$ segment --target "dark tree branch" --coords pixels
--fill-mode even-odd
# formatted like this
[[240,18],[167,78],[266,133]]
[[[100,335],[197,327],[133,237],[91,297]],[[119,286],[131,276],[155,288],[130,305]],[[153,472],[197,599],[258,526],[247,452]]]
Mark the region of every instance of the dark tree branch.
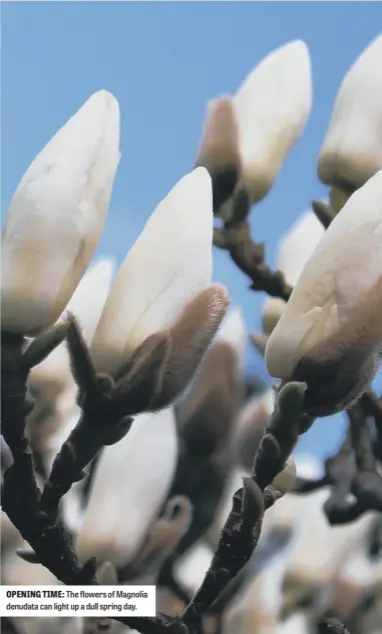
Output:
[[272,271],[266,264],[264,260],[264,243],[254,243],[251,237],[249,224],[247,220],[235,224],[225,223],[224,229],[215,230],[214,239],[214,244],[219,247],[228,251],[231,258],[238,268],[249,277],[252,282],[250,288],[256,291],[265,291],[268,295],[288,301],[292,291],[292,287],[286,283],[284,276],[280,271]]
[[348,629],[342,622],[335,618],[325,618],[319,623],[318,628],[318,634],[350,634]]

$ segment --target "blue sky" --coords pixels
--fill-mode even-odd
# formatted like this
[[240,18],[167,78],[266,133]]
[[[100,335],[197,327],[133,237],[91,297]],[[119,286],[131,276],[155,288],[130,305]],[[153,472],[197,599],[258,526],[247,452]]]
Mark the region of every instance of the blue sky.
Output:
[[[216,95],[234,92],[254,65],[271,50],[293,39],[302,39],[308,44],[312,60],[314,102],[310,118],[303,135],[290,154],[271,193],[251,213],[254,239],[266,242],[267,261],[274,267],[276,259],[277,239],[310,204],[311,200],[327,194],[316,175],[317,158],[328,124],[334,99],[342,78],[354,60],[377,34],[382,21],[381,3],[347,2],[130,2],[11,2],[2,4],[2,209],[3,215],[19,179],[36,154],[64,122],[96,90],[107,89],[116,96],[120,104],[122,124],[121,135],[122,156],[105,231],[96,254],[112,253],[119,263],[142,229],[149,214],[180,178],[191,169],[200,137],[207,101]],[[234,303],[242,305],[250,331],[259,327],[259,311],[265,296],[248,291],[248,281],[231,263],[225,253],[215,251],[214,278],[228,286]],[[317,423],[301,446],[322,455],[338,441],[343,422],[326,419]],[[249,362],[265,380],[269,380],[258,354],[251,352]]]

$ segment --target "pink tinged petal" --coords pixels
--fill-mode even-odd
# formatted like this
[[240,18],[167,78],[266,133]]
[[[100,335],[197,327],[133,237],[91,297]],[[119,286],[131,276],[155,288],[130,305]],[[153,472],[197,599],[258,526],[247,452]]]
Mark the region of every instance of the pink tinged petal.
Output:
[[232,212],[232,197],[239,181],[241,169],[241,161],[239,147],[239,130],[234,105],[230,97],[220,97],[209,102],[207,106],[207,113],[201,143],[196,160],[195,165],[207,168],[212,178],[213,194],[213,207],[214,213],[222,217],[223,210],[229,208],[229,217]]
[[318,175],[322,182],[346,190],[352,190],[363,186],[377,171],[382,169],[382,74],[381,70],[382,50],[382,35],[378,35],[362,53],[350,68],[342,82],[336,98],[328,131],[321,150],[318,163]]
[[109,561],[117,566],[125,566],[131,561],[142,544],[148,530],[155,520],[165,499],[172,481],[177,460],[177,435],[175,418],[171,407],[157,414],[141,415],[136,418],[129,433],[119,442],[112,446],[105,448],[98,463],[83,524],[77,539],[76,548],[82,562],[94,555],[101,561]]
[[93,255],[103,229],[119,159],[119,109],[117,100],[108,91],[99,91],[93,95],[67,123],[62,127],[37,156],[22,178],[11,200],[3,236],[2,257],[2,310],[3,328],[14,332],[33,335],[55,322],[69,301]]
[[311,70],[309,52],[304,42],[297,40],[276,49],[264,58],[247,77],[234,98],[234,103],[239,124],[240,140],[239,144],[243,171],[242,178],[252,204],[265,196],[271,187],[288,153],[304,128],[311,108],[312,96]]
[[142,233],[128,254],[118,272],[104,310],[91,347],[91,354],[96,370],[116,375],[138,347],[147,337],[160,330],[166,329],[180,314],[185,304],[197,293],[207,287],[211,280],[212,262],[212,192],[211,179],[206,169],[200,167],[181,179],[169,194],[158,206],[148,221]]

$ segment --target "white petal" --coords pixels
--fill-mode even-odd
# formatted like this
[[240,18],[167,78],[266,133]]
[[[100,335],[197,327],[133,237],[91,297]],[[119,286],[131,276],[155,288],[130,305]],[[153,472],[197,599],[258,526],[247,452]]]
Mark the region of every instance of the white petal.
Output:
[[262,329],[264,334],[269,335],[272,333],[280,318],[284,311],[286,303],[283,299],[274,297],[267,297],[264,303],[262,310],[261,320],[262,324]]
[[[305,266],[281,317],[269,339],[265,355],[267,369],[271,375],[278,378],[289,379],[300,358],[316,345],[325,341],[351,318],[361,302],[380,277],[382,270],[382,171],[380,171],[352,196],[332,222]],[[372,326],[375,331],[369,333],[376,346],[382,337],[380,324],[373,320]]]
[[246,346],[248,337],[244,317],[241,308],[237,307],[233,307],[228,312],[217,334],[217,340],[223,340],[231,346],[237,355],[238,363],[238,371],[240,372],[244,369]]
[[305,610],[298,610],[285,620],[280,622],[275,630],[274,634],[309,634],[310,630],[310,622],[311,620],[309,612]]
[[296,40],[275,50],[265,57],[246,79],[234,98],[240,133],[240,148],[243,167],[243,180],[250,193],[251,203],[259,200],[266,194],[272,185],[289,151],[304,127],[311,107],[312,93],[310,59],[308,49],[304,42]]
[[202,542],[198,542],[195,546],[188,551],[176,562],[175,569],[176,577],[180,582],[185,587],[193,594],[198,590],[211,563],[213,554],[212,550]]
[[[71,374],[68,351],[65,343],[62,343],[41,363],[32,369],[28,378],[28,386],[36,400],[35,409],[31,413],[28,419],[30,428],[37,425],[36,434],[49,436],[72,416],[77,408],[75,401],[75,397],[77,389]],[[114,269],[114,259],[107,257],[103,257],[96,261],[89,269],[80,282],[66,309],[72,312],[77,317],[86,342],[90,344],[110,288]]]
[[370,533],[372,525],[376,518],[376,514],[368,514],[364,522],[357,522],[358,530],[349,540],[348,550],[336,573],[334,587],[331,592],[331,597],[330,606],[341,619],[347,620],[350,614],[361,602],[366,593],[372,591],[377,578],[379,569],[382,565],[382,561],[379,557],[375,558],[370,557],[368,551]]
[[[325,232],[324,228],[313,212],[309,210],[303,214],[299,218],[289,231],[279,242],[277,267],[284,275],[288,284],[294,287],[306,263],[312,254],[318,243]],[[270,334],[274,329],[284,310],[286,304],[283,300],[278,298],[268,297],[264,304],[262,316],[263,329],[266,334]]]
[[382,35],[379,35],[362,53],[349,70],[342,82],[336,99],[328,132],[320,153],[318,167],[319,176],[323,183],[341,186],[360,187],[382,167],[382,74],[381,70],[382,48]]
[[274,634],[278,619],[278,613],[282,597],[282,583],[286,562],[285,551],[276,555],[267,565],[251,582],[237,601],[229,611],[224,634],[230,634],[234,632],[241,634],[249,634],[253,632],[258,632],[262,634]]
[[57,133],[37,156],[22,178],[10,203],[3,237],[2,258],[2,329],[25,334],[35,334],[55,322],[69,301],[93,255],[101,234],[106,216],[119,159],[119,109],[117,100],[108,92],[99,90],[80,109]]
[[80,282],[76,290],[68,304],[65,311],[70,311],[77,319],[81,328],[81,331],[88,345],[91,343],[103,309],[110,290],[115,271],[115,261],[113,257],[109,256],[102,256],[91,265]]
[[153,333],[166,327],[176,319],[187,301],[210,283],[212,266],[212,190],[211,179],[206,169],[200,167],[181,179],[150,217],[143,231],[125,259],[117,275],[100,320],[91,348],[92,359],[98,371],[115,374],[144,340]]
[[309,210],[300,216],[285,236],[279,241],[278,256],[278,267],[284,274],[287,282],[293,287],[296,283],[306,263],[311,256],[320,240],[326,232],[321,223],[313,212]]
[[349,525],[331,526],[328,522],[323,511],[322,506],[330,494],[327,487],[316,492],[304,496],[303,512],[299,513],[296,531],[296,539],[291,547],[287,569],[287,574],[296,585],[299,581],[302,585],[322,586],[331,580],[340,563],[347,554],[355,536],[359,534],[360,526],[369,524],[370,518],[367,514]]
[[76,548],[79,556],[83,561],[92,556],[96,556],[101,561],[109,561],[119,566],[124,566],[132,559],[160,510],[171,484],[177,460],[177,437],[175,417],[171,407],[157,414],[141,415],[136,418],[129,433],[119,442],[112,446],[106,447],[98,463],[83,524],[78,536]]
[[[38,564],[31,564],[20,558],[12,551],[2,562],[2,573],[3,577],[2,582],[6,585],[21,585],[30,586],[47,585],[47,586],[59,584],[56,578],[45,566]],[[16,547],[28,550],[32,550],[27,542],[25,541],[20,544]]]

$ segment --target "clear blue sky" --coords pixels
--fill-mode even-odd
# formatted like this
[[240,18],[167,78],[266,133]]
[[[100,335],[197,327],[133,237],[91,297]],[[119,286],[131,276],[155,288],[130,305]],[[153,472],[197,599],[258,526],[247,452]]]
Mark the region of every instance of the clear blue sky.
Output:
[[[120,104],[122,122],[121,139],[122,156],[105,231],[97,253],[108,252],[121,261],[141,230],[149,214],[180,178],[191,169],[200,136],[207,101],[216,95],[234,92],[251,68],[271,50],[293,39],[303,39],[310,49],[313,70],[314,104],[308,124],[302,137],[291,153],[271,194],[252,211],[253,237],[266,242],[268,263],[275,265],[277,239],[310,204],[311,199],[322,197],[327,192],[316,177],[316,161],[328,123],[335,95],[345,72],[365,47],[377,34],[382,22],[381,3],[350,2],[142,2],[8,2],[2,4],[2,209],[3,215],[20,177],[36,154],[63,123],[95,91],[106,88],[116,96]],[[249,329],[257,329],[263,295],[248,291],[247,279],[234,268],[225,253],[215,252],[214,279],[228,285],[233,301],[243,306]],[[317,423],[301,448],[312,448],[320,455],[337,441],[341,422],[326,419]],[[252,353],[248,361],[269,381],[258,354]]]

